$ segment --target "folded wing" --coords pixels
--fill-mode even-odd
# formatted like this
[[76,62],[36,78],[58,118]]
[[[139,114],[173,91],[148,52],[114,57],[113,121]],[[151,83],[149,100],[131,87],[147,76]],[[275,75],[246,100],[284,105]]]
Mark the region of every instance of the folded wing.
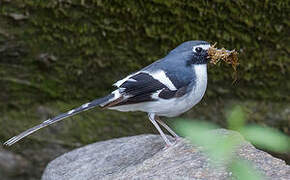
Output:
[[123,97],[118,99],[118,102],[113,104],[108,104],[107,106],[111,107],[115,106],[131,104],[146,102],[151,101],[156,101],[160,99],[168,99],[183,96],[185,93],[187,88],[186,88],[189,83],[178,89],[175,87],[173,82],[171,82],[169,78],[165,76],[165,73],[157,72],[158,73],[142,72],[143,71],[136,73],[125,78],[114,84],[118,86],[118,92]]

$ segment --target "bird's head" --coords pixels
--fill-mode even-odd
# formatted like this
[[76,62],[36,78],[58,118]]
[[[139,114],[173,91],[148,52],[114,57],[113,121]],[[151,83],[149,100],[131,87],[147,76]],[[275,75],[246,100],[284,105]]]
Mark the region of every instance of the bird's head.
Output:
[[233,50],[229,51],[224,48],[220,49],[215,48],[215,44],[211,46],[209,42],[203,41],[195,40],[197,41],[188,41],[181,44],[171,51],[169,54],[174,54],[183,55],[183,60],[186,61],[186,65],[191,65],[206,64],[209,62],[213,64],[216,64],[221,60],[227,63],[227,64],[231,64],[235,71],[236,71],[236,67],[239,65],[238,60],[237,51]]
[[183,54],[183,56],[186,56],[187,63],[188,65],[195,64],[207,64],[209,61],[208,51],[211,46],[208,42],[204,41],[188,41],[181,44],[171,51],[170,54],[178,53],[179,54]]

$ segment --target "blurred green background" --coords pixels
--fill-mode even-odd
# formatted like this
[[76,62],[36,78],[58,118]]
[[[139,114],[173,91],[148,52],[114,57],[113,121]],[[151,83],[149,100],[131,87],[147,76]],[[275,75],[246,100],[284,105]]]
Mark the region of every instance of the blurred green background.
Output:
[[[290,131],[290,56],[290,40],[289,1],[281,0],[273,1],[247,0],[225,1],[218,0],[208,1],[162,0],[141,1],[119,0],[52,0],[48,1],[36,0],[0,0],[0,141],[3,142],[12,136],[48,118],[104,95],[113,90],[112,84],[119,79],[161,58],[182,42],[190,40],[205,40],[212,43],[218,42],[216,46],[239,50],[238,80],[233,84],[233,71],[230,66],[223,64],[219,66],[208,66],[209,79],[207,92],[203,100],[189,112],[185,113],[182,117],[206,120],[225,126],[225,115],[228,109],[237,103],[246,110],[249,122],[276,128],[289,135]],[[18,154],[27,160],[27,170],[20,175],[14,174],[15,178],[38,179],[47,162],[66,151],[82,145],[110,138],[156,132],[144,113],[123,113],[97,109],[83,113],[51,127],[42,130],[7,150]]]

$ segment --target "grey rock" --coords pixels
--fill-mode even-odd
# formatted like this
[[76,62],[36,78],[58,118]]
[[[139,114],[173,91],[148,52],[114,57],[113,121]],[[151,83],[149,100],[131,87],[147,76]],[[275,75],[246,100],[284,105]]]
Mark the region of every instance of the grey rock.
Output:
[[[0,148],[0,174],[1,180],[16,179],[22,179],[21,176],[25,175],[30,168],[31,168],[31,164],[25,158],[20,155],[14,153]],[[18,176],[20,178],[14,178]]]
[[[110,140],[91,144],[67,153],[50,162],[43,173],[42,180],[87,180],[102,179],[106,180],[113,179],[156,179],[160,180],[181,179],[207,179],[211,180],[222,179],[231,179],[231,173],[222,165],[214,168],[209,162],[209,158],[202,152],[203,147],[196,147],[182,139],[178,140],[176,144],[168,148],[164,148],[164,143],[160,136],[156,135],[140,135],[138,136],[128,137]],[[266,153],[257,149],[248,142],[244,141],[236,153],[241,158],[246,159],[254,163],[254,167],[270,179],[289,179],[290,175],[290,166],[286,165],[284,161],[277,159]],[[224,130],[216,130],[217,135],[236,135],[240,136],[239,134]]]

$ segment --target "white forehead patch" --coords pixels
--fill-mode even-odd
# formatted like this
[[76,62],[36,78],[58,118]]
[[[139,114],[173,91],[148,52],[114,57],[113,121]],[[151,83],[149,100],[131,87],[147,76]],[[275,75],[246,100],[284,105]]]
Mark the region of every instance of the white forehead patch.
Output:
[[192,51],[195,52],[197,51],[195,49],[198,47],[202,48],[204,50],[208,50],[210,48],[210,44],[201,44],[203,45],[199,45],[193,46]]

